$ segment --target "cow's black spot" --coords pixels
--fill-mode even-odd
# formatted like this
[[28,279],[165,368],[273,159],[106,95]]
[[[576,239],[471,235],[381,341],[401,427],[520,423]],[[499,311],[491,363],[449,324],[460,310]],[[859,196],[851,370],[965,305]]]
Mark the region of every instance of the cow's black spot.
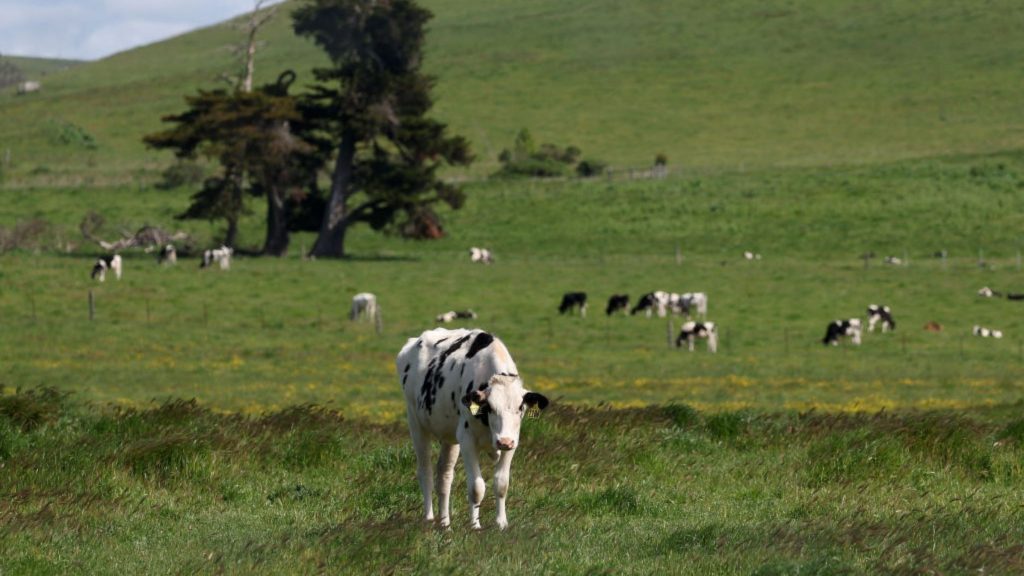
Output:
[[490,334],[486,332],[480,332],[473,341],[465,358],[469,359],[473,358],[476,354],[490,345],[494,341],[494,337]]
[[403,375],[402,380],[402,384],[403,388],[405,387],[408,375]]
[[468,421],[464,422],[464,428],[468,429],[469,425]]
[[441,352],[433,359],[429,363],[423,382],[421,390],[423,405],[428,414],[432,413],[437,392],[444,386],[445,380],[443,372],[443,367],[448,357],[462,346],[468,340],[469,334],[458,339],[449,347]]
[[482,391],[486,390],[489,386],[489,384],[487,383],[483,383],[479,388],[479,389],[477,390]]
[[410,371],[411,364],[407,364],[403,372],[404,373],[408,373],[409,369]]
[[449,339],[446,337],[444,338],[443,338],[434,343],[434,346],[437,347],[442,343]]
[[518,374],[514,373],[505,372],[501,372],[496,375],[510,377],[518,377]]
[[462,364],[462,366],[460,370],[460,376],[461,378],[464,374],[465,368],[465,364]]

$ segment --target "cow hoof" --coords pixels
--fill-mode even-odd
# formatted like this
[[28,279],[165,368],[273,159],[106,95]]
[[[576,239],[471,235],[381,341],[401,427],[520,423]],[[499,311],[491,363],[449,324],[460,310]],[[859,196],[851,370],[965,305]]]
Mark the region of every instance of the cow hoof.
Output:
[[507,529],[508,527],[508,522],[506,521],[498,521],[497,524],[498,529],[503,531]]
[[439,527],[443,529],[450,529],[450,519],[446,518],[439,520]]
[[482,530],[482,527],[480,523],[476,523],[471,525],[471,529],[474,530]]

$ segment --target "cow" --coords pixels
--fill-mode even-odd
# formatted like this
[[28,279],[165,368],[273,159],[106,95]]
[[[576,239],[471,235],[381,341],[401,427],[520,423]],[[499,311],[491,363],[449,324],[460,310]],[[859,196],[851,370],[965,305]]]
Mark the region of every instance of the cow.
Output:
[[993,290],[986,286],[978,290],[977,294],[981,297],[991,298],[994,297],[1001,297],[1002,293]]
[[972,329],[972,335],[979,336],[985,338],[991,337],[998,339],[1003,337],[1003,333],[999,330],[986,328],[978,325],[974,325]]
[[[708,298],[706,293],[700,292],[694,293],[685,293],[677,297],[680,313],[691,317],[691,311],[696,310],[696,314],[705,319],[707,315]],[[678,296],[673,294],[672,297]]]
[[1017,301],[1024,300],[1024,293],[1007,293],[1006,296],[1007,299]]
[[173,244],[167,244],[162,247],[158,255],[158,263],[173,265],[177,263],[177,254],[176,249]]
[[717,353],[718,334],[716,324],[712,322],[700,322],[688,321],[682,325],[680,333],[676,341],[676,346],[681,347],[684,341],[688,343],[688,347],[691,352],[694,351],[694,341],[699,338],[707,340],[707,350],[712,353]]
[[23,95],[32,93],[37,92],[41,90],[41,83],[37,81],[24,81],[17,84],[16,91],[18,95]]
[[233,252],[232,248],[222,245],[222,247],[217,249],[208,249],[203,252],[200,268],[206,268],[212,266],[213,263],[218,263],[221,270],[226,270],[230,269],[230,263]]
[[822,341],[823,345],[838,345],[839,339],[844,336],[850,337],[851,343],[857,345],[861,345],[861,323],[859,318],[853,318],[848,320],[835,320],[828,325],[826,334]]
[[359,293],[352,297],[352,300],[349,318],[352,322],[362,318],[365,318],[371,321],[376,321],[379,313],[376,295],[369,293]]
[[883,263],[895,266],[902,266],[904,263],[903,259],[895,256],[886,256]]
[[895,322],[891,314],[891,310],[888,306],[882,305],[870,304],[867,309],[868,323],[869,332],[873,332],[876,324],[881,321],[881,330],[883,333],[891,330],[895,330]]
[[621,310],[625,313],[628,309],[629,303],[629,298],[628,294],[614,294],[609,298],[606,310],[606,315],[609,316]]
[[663,291],[655,291],[643,295],[637,302],[637,303],[630,312],[631,316],[643,310],[648,318],[652,317],[652,312],[657,311],[658,317],[665,317],[670,300],[670,294]]
[[464,311],[451,311],[438,315],[435,319],[435,321],[443,323],[448,323],[458,319],[477,319],[477,314],[471,310],[466,310]]
[[489,264],[493,262],[493,257],[490,251],[486,248],[472,247],[469,249],[471,260],[471,262],[479,262],[485,264]]
[[761,254],[755,253],[749,251],[745,251],[743,254],[744,259],[749,261],[752,260],[761,260]]
[[587,294],[584,292],[570,292],[564,294],[559,309],[559,313],[562,314],[571,313],[574,308],[578,309],[581,317],[586,317]]
[[91,273],[91,278],[96,279],[100,282],[105,282],[106,270],[113,270],[115,274],[116,279],[120,281],[122,274],[122,259],[120,255],[116,254],[108,256],[101,256],[96,260]]
[[[422,494],[425,521],[434,521],[432,493],[436,481],[438,492],[439,524],[445,528],[450,526],[449,499],[456,461],[462,452],[467,478],[470,524],[473,529],[481,529],[479,514],[486,487],[480,468],[481,453],[489,453],[496,457],[494,480],[498,528],[505,529],[508,525],[505,503],[509,485],[511,462],[518,446],[522,420],[530,408],[545,409],[550,402],[544,395],[526,390],[514,362],[505,345],[491,334],[478,329],[473,330],[436,328],[409,339],[397,356],[396,368],[406,400],[408,426],[417,460],[417,476]],[[436,479],[431,474],[431,440],[440,442],[440,455],[436,465]]]

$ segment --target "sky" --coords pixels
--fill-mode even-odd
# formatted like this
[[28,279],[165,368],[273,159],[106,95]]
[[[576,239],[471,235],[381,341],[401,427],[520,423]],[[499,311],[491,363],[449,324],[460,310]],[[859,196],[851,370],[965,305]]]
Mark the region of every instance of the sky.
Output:
[[0,0],[0,54],[92,60],[134,47],[165,39],[199,27],[210,25],[250,11],[256,0]]

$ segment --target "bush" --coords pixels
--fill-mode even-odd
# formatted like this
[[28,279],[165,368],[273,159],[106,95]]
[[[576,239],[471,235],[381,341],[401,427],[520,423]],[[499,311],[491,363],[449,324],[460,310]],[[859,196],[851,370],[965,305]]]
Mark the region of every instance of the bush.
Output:
[[534,177],[557,177],[566,175],[569,167],[565,164],[559,161],[552,159],[530,158],[521,161],[506,163],[497,175],[513,177],[519,176]]
[[585,159],[576,166],[576,172],[579,177],[592,177],[601,175],[607,170],[607,163],[599,160],[589,159]]
[[580,157],[581,151],[578,147],[571,145],[564,147],[549,143],[542,144],[538,147],[535,146],[532,137],[527,129],[522,129],[517,135],[512,150],[506,149],[502,150],[498,157],[502,167],[496,175],[504,177],[554,177],[567,176]]

